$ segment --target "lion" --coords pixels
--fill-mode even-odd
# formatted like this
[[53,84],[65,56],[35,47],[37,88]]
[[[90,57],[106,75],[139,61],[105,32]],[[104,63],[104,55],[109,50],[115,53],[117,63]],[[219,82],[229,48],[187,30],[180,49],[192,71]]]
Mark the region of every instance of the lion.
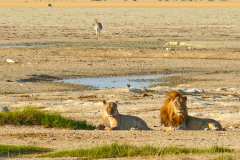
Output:
[[172,91],[167,94],[166,99],[163,105],[160,110],[160,116],[161,124],[165,127],[170,127],[175,129],[192,130],[224,130],[219,122],[215,120],[211,119],[209,119],[199,118],[188,115],[187,104],[187,97],[182,95],[180,92],[174,91]]
[[103,124],[99,125],[98,128],[98,129],[103,130],[130,130],[134,129],[139,130],[150,130],[145,121],[140,118],[135,116],[125,115],[119,113],[117,107],[118,106],[116,102],[108,102],[104,100],[103,101],[103,107],[102,118]]

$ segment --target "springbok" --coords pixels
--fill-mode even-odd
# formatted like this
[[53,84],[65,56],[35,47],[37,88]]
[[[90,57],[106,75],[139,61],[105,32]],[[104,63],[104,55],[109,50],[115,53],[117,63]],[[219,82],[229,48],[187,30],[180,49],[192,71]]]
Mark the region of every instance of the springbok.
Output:
[[96,34],[97,40],[100,38],[100,32],[102,31],[103,27],[102,23],[101,23],[96,19],[95,18],[94,29]]

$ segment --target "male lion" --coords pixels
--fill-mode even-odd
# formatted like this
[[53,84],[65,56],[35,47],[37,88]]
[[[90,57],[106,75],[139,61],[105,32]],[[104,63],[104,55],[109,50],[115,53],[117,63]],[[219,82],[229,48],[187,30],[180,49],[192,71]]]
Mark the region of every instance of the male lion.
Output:
[[148,130],[150,129],[147,125],[145,121],[140,118],[135,116],[123,115],[119,113],[117,107],[117,103],[115,102],[106,102],[104,99],[103,103],[104,107],[103,106],[103,111],[102,116],[103,124],[99,125],[98,128],[98,129],[115,130],[129,130],[133,129],[142,130]]
[[186,103],[187,101],[187,97],[176,91],[172,91],[167,94],[167,97],[163,105],[160,110],[160,114],[161,124],[166,127],[171,127],[186,130],[223,130],[223,129],[220,123],[215,120],[211,119],[204,119],[190,116],[189,117]]

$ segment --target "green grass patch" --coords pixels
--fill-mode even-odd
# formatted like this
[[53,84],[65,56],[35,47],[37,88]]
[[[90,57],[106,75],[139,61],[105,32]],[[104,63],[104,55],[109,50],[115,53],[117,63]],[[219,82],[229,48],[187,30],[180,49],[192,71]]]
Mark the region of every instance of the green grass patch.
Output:
[[41,125],[45,127],[52,128],[60,128],[79,129],[91,130],[95,129],[95,126],[86,123],[86,121],[78,121],[65,118],[59,114],[55,113],[50,113],[42,111],[29,107],[28,107],[21,111],[8,112],[0,113],[0,125],[4,125],[8,124],[15,125]]
[[46,148],[37,147],[31,146],[23,146],[7,145],[0,145],[0,157],[11,157],[19,155],[28,154],[36,154],[43,153],[51,151],[50,149]]
[[205,154],[224,153],[228,153],[233,152],[233,150],[225,148],[219,147],[213,147],[206,149],[189,148],[169,147],[164,147],[164,148],[148,146],[139,147],[135,146],[127,145],[111,144],[113,145],[108,145],[97,147],[96,147],[89,149],[81,149],[69,151],[65,151],[55,152],[44,155],[42,156],[45,157],[49,157],[53,158],[58,157],[77,157],[90,159],[107,158],[127,157],[146,156],[160,156],[169,155],[190,154]]

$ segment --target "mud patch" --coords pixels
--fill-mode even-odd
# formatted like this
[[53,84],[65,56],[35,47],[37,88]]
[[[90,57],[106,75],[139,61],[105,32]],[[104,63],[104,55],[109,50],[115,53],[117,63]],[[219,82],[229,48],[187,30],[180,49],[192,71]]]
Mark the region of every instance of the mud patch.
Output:
[[21,79],[16,81],[22,83],[27,82],[48,82],[59,79],[58,77],[47,75],[45,74],[37,75],[34,74],[29,77],[31,78]]

